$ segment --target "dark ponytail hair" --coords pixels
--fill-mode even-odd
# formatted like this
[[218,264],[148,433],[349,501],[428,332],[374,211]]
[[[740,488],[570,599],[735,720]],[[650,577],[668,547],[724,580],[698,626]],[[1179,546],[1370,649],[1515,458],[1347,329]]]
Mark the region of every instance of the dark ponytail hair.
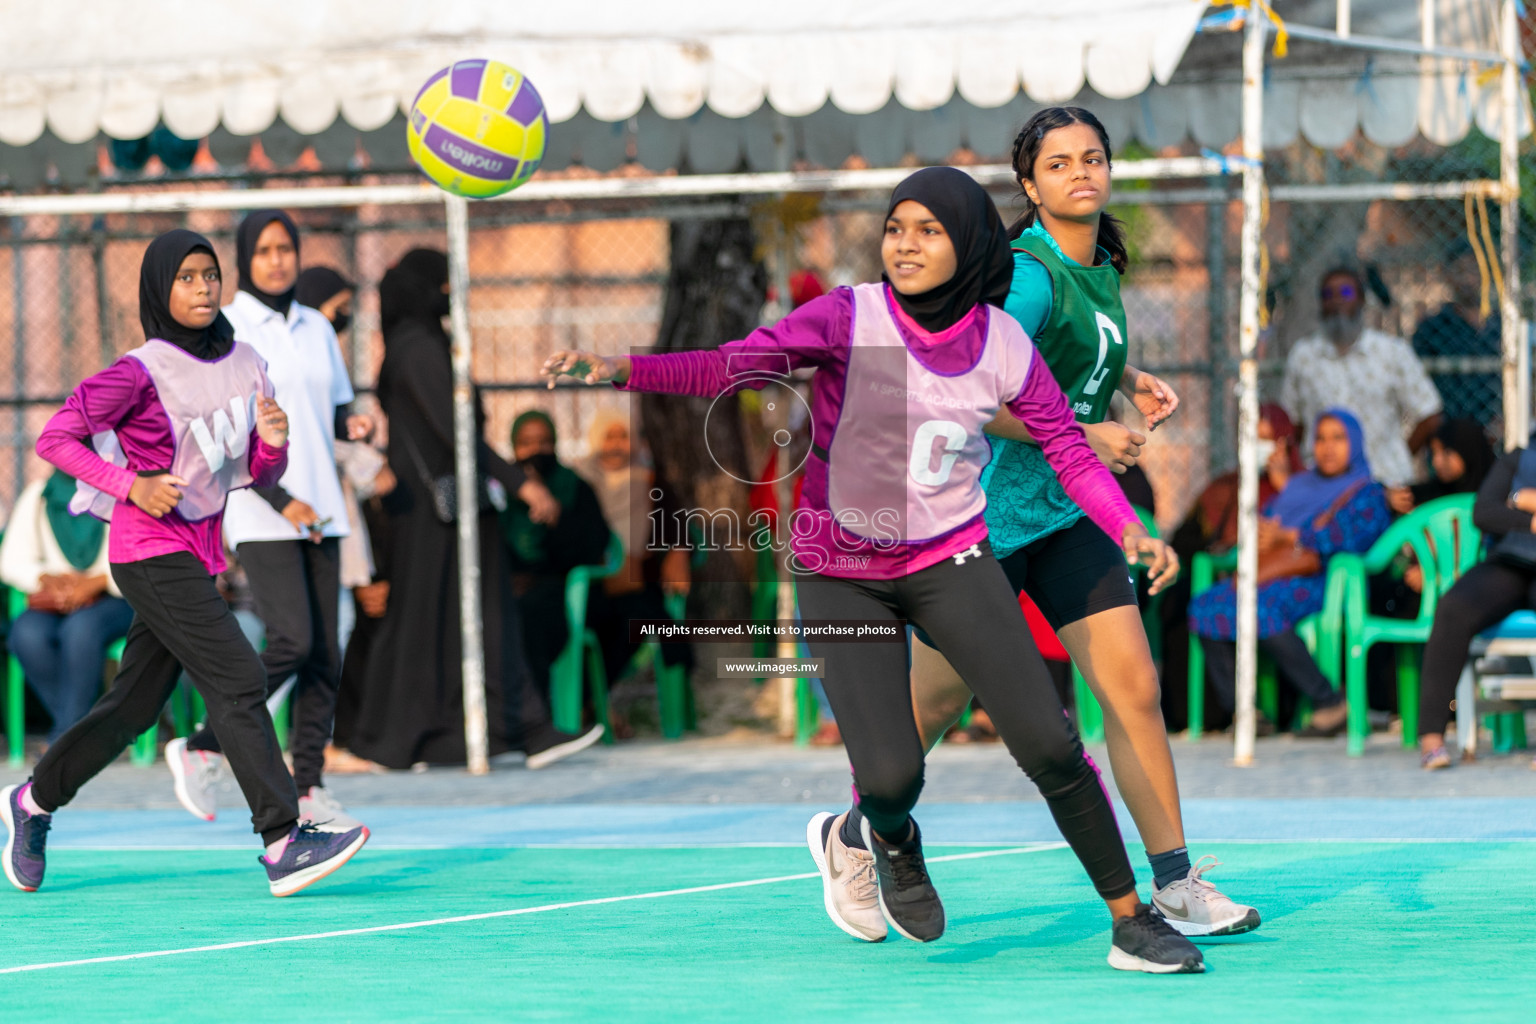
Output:
[[[1021,187],[1020,200],[1025,210],[1010,227],[1008,233],[1010,239],[1016,239],[1037,220],[1037,208],[1022,187],[1024,180],[1034,180],[1034,165],[1041,151],[1044,137],[1053,130],[1076,124],[1084,124],[1093,129],[1099,137],[1107,162],[1112,162],[1112,152],[1106,129],[1094,115],[1084,108],[1055,106],[1041,109],[1026,122],[1016,138],[1012,150],[1012,166]],[[1097,243],[1109,253],[1109,261],[1122,276],[1127,271],[1128,255],[1123,222],[1105,210],[1100,215]]]

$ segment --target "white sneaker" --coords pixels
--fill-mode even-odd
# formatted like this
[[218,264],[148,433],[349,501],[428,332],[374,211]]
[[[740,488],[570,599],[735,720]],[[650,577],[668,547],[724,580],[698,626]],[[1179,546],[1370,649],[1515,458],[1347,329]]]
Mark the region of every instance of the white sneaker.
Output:
[[311,826],[321,831],[332,832],[346,832],[363,827],[362,823],[349,815],[332,794],[325,787],[315,786],[299,797],[299,824]]
[[1203,873],[1221,863],[1213,856],[1207,855],[1196,862],[1185,877],[1153,891],[1152,906],[1172,927],[1184,936],[1209,937],[1236,935],[1257,929],[1262,922],[1259,913],[1255,908],[1235,903],[1202,877]]
[[188,812],[202,820],[213,821],[216,817],[216,792],[224,761],[222,754],[204,751],[188,750],[186,738],[177,738],[169,741],[164,749],[165,760],[172,774],[175,794],[179,802]]
[[819,812],[807,825],[807,845],[822,877],[825,909],[834,924],[849,935],[864,941],[879,942],[887,938],[887,923],[879,905],[877,879],[874,855],[868,851],[849,847],[840,839],[840,831],[848,812],[836,817],[827,812]]

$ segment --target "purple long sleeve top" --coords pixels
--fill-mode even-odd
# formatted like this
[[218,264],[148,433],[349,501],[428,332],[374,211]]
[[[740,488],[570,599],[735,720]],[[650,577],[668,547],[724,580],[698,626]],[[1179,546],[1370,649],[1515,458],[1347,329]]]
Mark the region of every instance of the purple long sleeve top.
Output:
[[[127,500],[131,487],[140,471],[167,471],[172,463],[176,445],[167,413],[161,403],[153,380],[140,360],[125,356],[82,382],[44,428],[35,447],[39,456],[68,474],[116,498],[108,544],[109,563],[128,563],[182,551],[193,553],[213,575],[223,570],[222,512],[194,522],[187,521],[175,510],[158,519]],[[253,430],[250,437],[248,466],[256,487],[276,484],[287,466],[287,449],[270,446]],[[103,459],[91,445],[92,436],[114,430],[129,465],[121,468]]]
[[[633,356],[631,373],[622,390],[709,397],[765,384],[763,377],[735,379],[728,370],[733,356],[740,365],[761,365],[764,354],[776,354],[779,367],[787,356],[789,369],[815,368],[810,402],[814,436],[820,443],[807,461],[799,508],[812,511],[821,532],[794,537],[797,544],[816,550],[850,551],[846,531],[834,538],[828,496],[828,464],[822,453],[831,449],[844,401],[853,323],[853,295],[849,288],[840,288],[799,308],[775,324],[713,350]],[[1140,522],[1113,477],[1094,454],[1065,397],[1043,359],[1032,358],[1020,393],[1005,404],[1037,441],[1068,495],[1118,544],[1127,526]],[[859,552],[868,559],[847,559],[824,574],[849,578],[890,579],[913,573],[967,549],[987,537],[984,515],[977,515],[941,536],[889,548],[871,544]],[[888,302],[906,346],[935,373],[960,374],[976,364],[986,340],[988,309],[979,305],[966,318],[938,335],[926,332]]]

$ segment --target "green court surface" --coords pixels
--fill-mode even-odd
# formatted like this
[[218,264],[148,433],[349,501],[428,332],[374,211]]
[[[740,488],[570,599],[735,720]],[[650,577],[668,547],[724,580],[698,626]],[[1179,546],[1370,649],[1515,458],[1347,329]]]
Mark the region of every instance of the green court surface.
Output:
[[[1210,970],[1203,976],[1148,976],[1109,969],[1107,917],[1069,851],[1054,843],[1007,851],[932,847],[932,873],[949,911],[949,932],[928,946],[895,938],[874,946],[847,938],[826,920],[807,852],[789,847],[618,849],[560,848],[365,850],[345,871],[290,899],[269,898],[253,851],[57,850],[41,893],[0,892],[7,1021],[216,1021],[663,1020],[777,1021],[806,1019],[1108,1021],[1529,1021],[1536,1018],[1536,846],[1528,842],[1405,842],[1201,843],[1225,863],[1213,876],[1226,892],[1260,905],[1267,920],[1257,933],[1205,945]],[[174,955],[69,963],[177,950]],[[422,927],[316,935],[424,923]]]

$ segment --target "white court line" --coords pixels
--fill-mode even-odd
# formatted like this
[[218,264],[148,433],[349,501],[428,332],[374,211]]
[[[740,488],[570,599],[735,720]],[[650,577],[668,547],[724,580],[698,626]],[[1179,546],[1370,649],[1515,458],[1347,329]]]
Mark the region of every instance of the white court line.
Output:
[[[287,943],[399,931],[535,914],[567,909],[759,886],[821,877],[817,871],[797,874],[621,896],[615,896],[419,921],[298,935],[239,941],[210,945],[17,966],[0,969],[0,975],[200,953],[221,951]],[[1058,842],[1025,847],[947,855],[928,859],[928,863],[968,860],[997,856],[1042,852],[1066,848],[1066,843]]]

